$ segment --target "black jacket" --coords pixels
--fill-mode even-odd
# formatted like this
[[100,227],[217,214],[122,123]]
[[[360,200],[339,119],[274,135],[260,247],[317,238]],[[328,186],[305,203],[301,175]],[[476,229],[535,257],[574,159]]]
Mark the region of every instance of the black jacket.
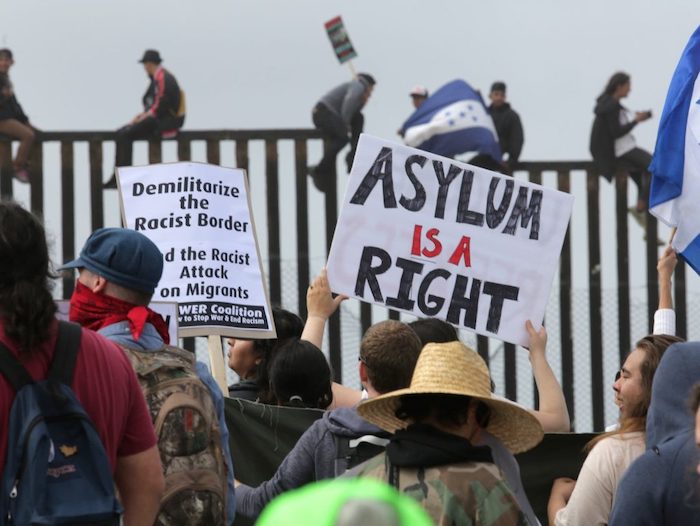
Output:
[[[26,124],[28,123],[28,119],[17,99],[13,92],[11,95],[7,96],[0,94],[0,120],[10,119],[14,119]],[[0,74],[0,92],[6,88],[12,89],[12,84],[7,74]]]
[[489,111],[493,120],[497,133],[500,146],[503,153],[508,153],[509,157],[508,161],[512,168],[517,162],[521,153],[524,141],[524,134],[523,129],[519,115],[511,107],[509,103],[505,103],[500,106],[489,106]]
[[615,140],[629,133],[637,125],[636,121],[632,121],[624,125],[620,125],[620,112],[624,109],[619,101],[608,95],[604,95],[597,103],[594,110],[595,115],[590,140],[590,150],[597,172],[605,177],[609,182],[615,174]]
[[174,76],[168,71],[161,67],[159,67],[151,78],[151,82],[142,99],[144,110],[148,112],[159,121],[159,124],[162,129],[173,128],[178,128],[182,126],[177,117],[180,104],[181,95],[179,86]]

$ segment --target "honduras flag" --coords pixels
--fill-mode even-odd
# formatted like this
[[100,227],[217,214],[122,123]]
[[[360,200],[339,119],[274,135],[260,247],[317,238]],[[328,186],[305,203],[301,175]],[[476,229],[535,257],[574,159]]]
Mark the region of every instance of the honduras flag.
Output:
[[678,228],[671,245],[683,258],[700,275],[700,76],[700,26],[690,38],[671,80],[660,122],[654,156],[649,168],[652,174],[649,208],[651,213],[667,225]]
[[484,105],[480,95],[462,80],[455,80],[442,87],[429,97],[408,119],[402,126],[405,144],[439,155],[449,157],[466,152],[477,152],[487,154],[499,162],[502,156],[494,124]]

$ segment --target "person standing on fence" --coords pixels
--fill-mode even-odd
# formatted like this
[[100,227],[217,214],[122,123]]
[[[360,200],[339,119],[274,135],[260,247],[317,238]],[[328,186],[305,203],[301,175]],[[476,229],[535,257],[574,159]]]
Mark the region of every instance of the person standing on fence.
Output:
[[31,148],[35,138],[35,132],[15,95],[12,83],[9,77],[9,70],[14,63],[12,50],[3,47],[0,51],[0,133],[19,140],[20,144],[13,162],[14,176],[17,180],[26,183],[30,182],[28,167],[28,161]]
[[648,201],[650,178],[648,167],[652,159],[651,153],[637,147],[635,139],[631,132],[636,125],[651,118],[651,111],[635,112],[633,116],[630,111],[621,104],[621,100],[629,95],[631,88],[631,80],[628,74],[618,71],[609,80],[602,93],[598,96],[594,110],[595,116],[590,138],[590,149],[597,172],[612,182],[617,169],[626,170],[638,188],[637,204],[629,210],[639,223],[643,224]]
[[[164,485],[160,459],[150,415],[136,376],[127,358],[116,345],[99,334],[83,329],[80,333],[80,341],[71,388],[98,432],[108,458],[124,511],[125,524],[146,526],[154,523]],[[0,203],[0,342],[15,356],[21,359],[22,365],[34,380],[44,379],[54,358],[59,325],[50,284],[54,277],[51,271],[45,232],[37,218],[17,204],[4,201]],[[0,474],[4,470],[7,457],[9,414],[16,393],[4,376],[0,373]],[[62,477],[58,476],[52,481],[60,485]]]
[[516,167],[523,147],[524,139],[524,132],[519,114],[513,109],[506,99],[506,84],[500,80],[492,84],[489,96],[491,103],[488,108],[496,129],[500,146],[504,156],[507,155],[506,159],[499,160],[506,173],[511,174]]
[[[139,139],[164,138],[171,138],[176,136],[179,129],[183,126],[185,117],[185,99],[176,79],[170,72],[161,66],[162,59],[158,51],[150,49],[143,54],[141,62],[150,80],[150,84],[142,99],[144,110],[133,118],[130,123],[117,130],[115,166],[129,166],[132,162],[132,142]],[[104,185],[104,188],[116,188],[116,178],[114,174]]]
[[352,146],[346,158],[348,172],[351,168],[357,142],[364,126],[364,117],[361,111],[370,97],[376,81],[369,73],[359,73],[354,80],[344,83],[334,88],[322,97],[312,110],[312,119],[315,127],[326,135],[327,143],[324,149],[324,154],[318,165],[310,168],[309,173],[317,189],[323,192],[327,191],[328,183],[335,172],[336,156],[349,142]]
[[92,233],[86,242],[78,258],[65,264],[61,269],[78,269],[79,273],[75,289],[70,301],[69,319],[97,332],[121,346],[137,373],[151,410],[159,439],[159,447],[166,477],[166,495],[161,502],[158,524],[209,524],[216,526],[232,524],[235,511],[233,472],[224,413],[223,395],[204,363],[196,362],[193,353],[169,345],[168,327],[162,317],[147,307],[163,273],[163,255],[156,245],[141,233],[125,228],[101,228]]

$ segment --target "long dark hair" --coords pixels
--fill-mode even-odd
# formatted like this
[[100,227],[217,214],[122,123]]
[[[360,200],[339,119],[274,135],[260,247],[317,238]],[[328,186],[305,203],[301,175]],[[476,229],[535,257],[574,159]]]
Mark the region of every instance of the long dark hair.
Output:
[[685,341],[681,338],[671,335],[646,335],[635,344],[635,349],[641,350],[644,354],[644,359],[640,367],[642,399],[630,416],[621,421],[618,429],[599,435],[587,443],[585,450],[590,450],[603,439],[612,436],[635,432],[644,432],[646,428],[646,419],[651,399],[651,391],[654,374],[666,349],[672,344]]
[[627,73],[621,72],[617,72],[612,75],[602,93],[597,97],[596,102],[600,102],[604,97],[613,95],[617,88],[630,82],[630,77]]
[[276,330],[277,338],[273,339],[261,339],[253,340],[254,351],[260,358],[260,363],[256,366],[255,373],[255,380],[258,387],[258,400],[263,403],[274,404],[275,401],[270,388],[270,365],[279,347],[291,339],[301,337],[304,327],[304,322],[298,315],[287,310],[277,307],[273,307],[272,312]]
[[333,399],[332,388],[332,373],[329,365],[321,350],[308,341],[295,338],[289,340],[278,348],[270,367],[270,379],[271,391],[278,405],[324,409],[329,406]]
[[56,277],[51,270],[45,231],[39,219],[16,203],[11,201],[0,201],[0,314],[5,318],[4,325],[7,336],[19,344],[20,352],[26,353],[34,350],[36,346],[48,339],[50,325],[54,318],[56,308],[52,295],[52,280]]

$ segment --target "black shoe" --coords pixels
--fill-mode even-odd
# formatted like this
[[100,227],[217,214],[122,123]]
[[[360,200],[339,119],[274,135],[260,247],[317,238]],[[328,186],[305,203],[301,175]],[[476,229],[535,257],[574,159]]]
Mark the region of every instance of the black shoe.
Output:
[[117,187],[117,183],[116,176],[114,173],[109,180],[103,183],[102,187],[104,188],[102,189],[116,189]]
[[311,165],[308,169],[308,174],[312,179],[314,185],[320,192],[325,193],[328,191],[328,179],[322,174],[318,172],[317,167]]

